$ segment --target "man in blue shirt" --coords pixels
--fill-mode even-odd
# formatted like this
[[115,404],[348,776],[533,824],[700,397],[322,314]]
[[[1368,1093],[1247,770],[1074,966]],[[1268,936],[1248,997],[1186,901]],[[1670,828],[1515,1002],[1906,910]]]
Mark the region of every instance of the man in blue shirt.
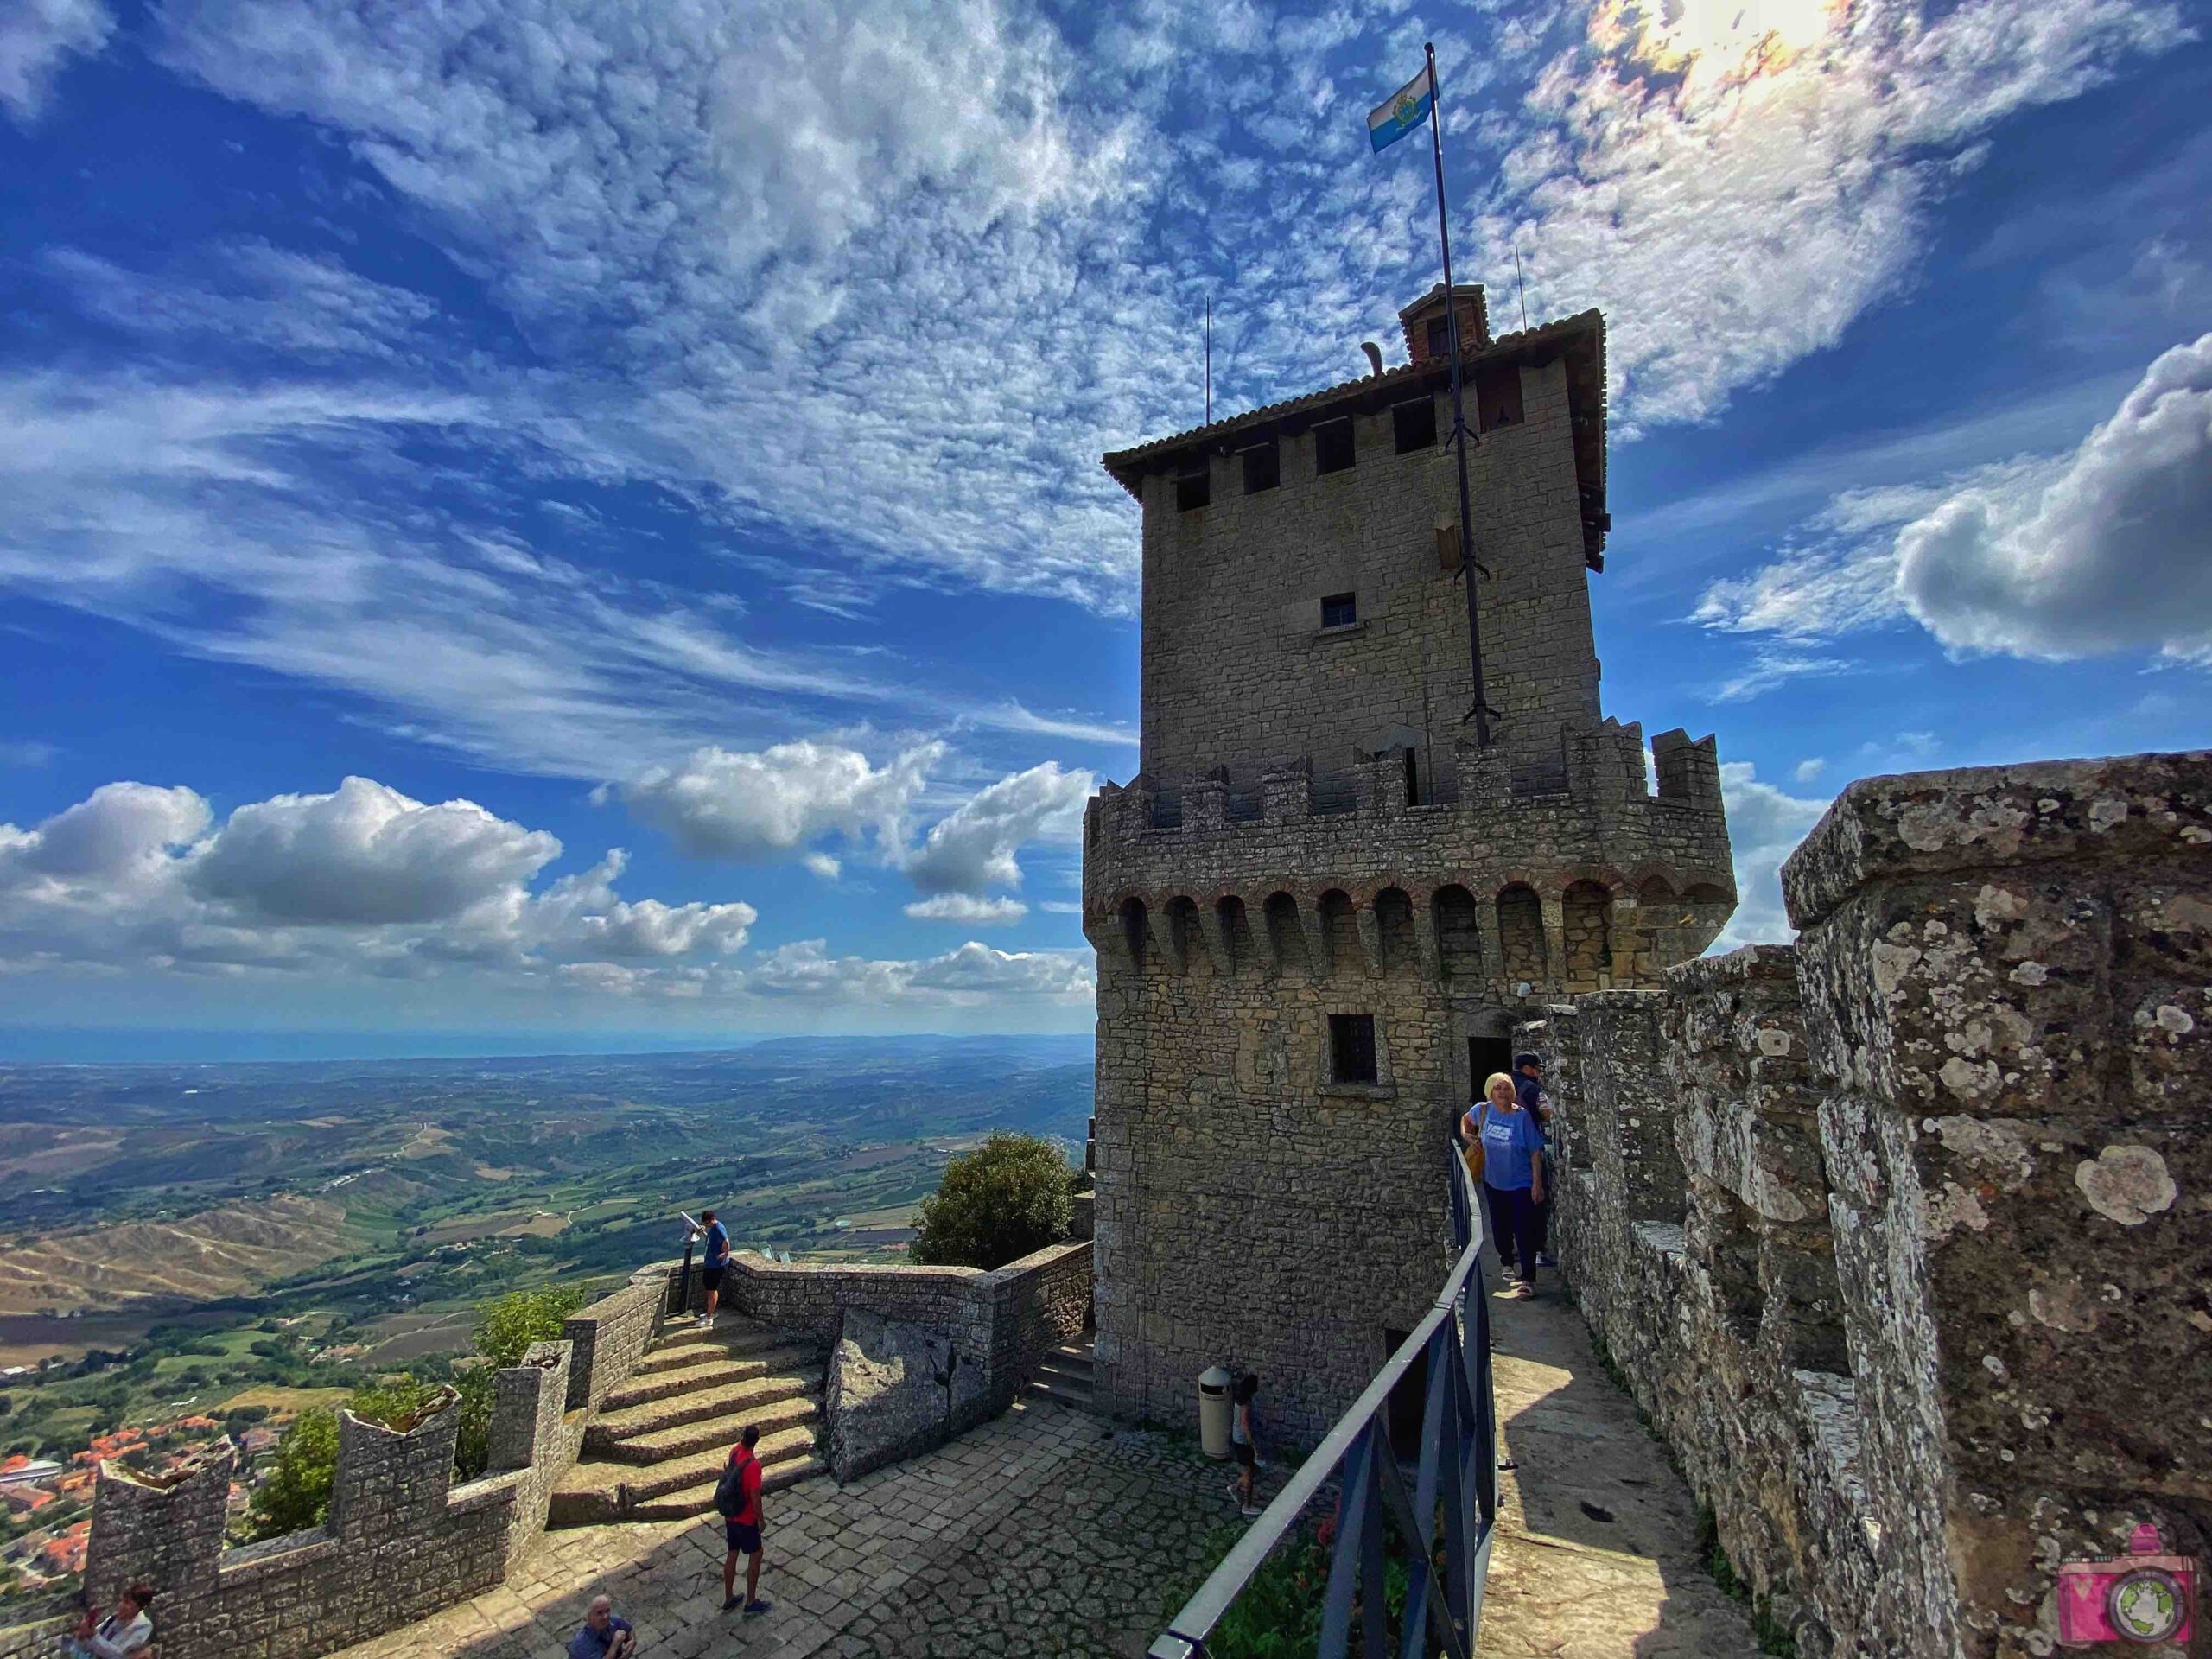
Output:
[[613,1614],[610,1598],[602,1594],[594,1599],[589,1607],[584,1624],[568,1647],[569,1659],[632,1659],[637,1651],[634,1632],[628,1622]]
[[704,1254],[702,1279],[705,1292],[704,1313],[698,1324],[702,1329],[711,1327],[717,1310],[720,1290],[731,1252],[729,1236],[712,1209],[702,1211],[701,1218],[703,1226]]

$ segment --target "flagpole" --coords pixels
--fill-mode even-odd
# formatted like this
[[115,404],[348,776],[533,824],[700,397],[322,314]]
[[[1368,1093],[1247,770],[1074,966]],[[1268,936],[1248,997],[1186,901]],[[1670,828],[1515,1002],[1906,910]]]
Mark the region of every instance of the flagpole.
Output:
[[1448,345],[1452,357],[1452,441],[1457,458],[1461,573],[1465,587],[1471,668],[1473,702],[1471,714],[1478,747],[1488,748],[1491,739],[1481,652],[1477,592],[1477,566],[1473,552],[1467,453],[1469,435],[1463,415],[1461,350],[1456,290],[1452,280],[1440,134],[1440,85],[1437,76],[1433,43],[1424,43],[1430,84],[1431,124],[1445,288]]

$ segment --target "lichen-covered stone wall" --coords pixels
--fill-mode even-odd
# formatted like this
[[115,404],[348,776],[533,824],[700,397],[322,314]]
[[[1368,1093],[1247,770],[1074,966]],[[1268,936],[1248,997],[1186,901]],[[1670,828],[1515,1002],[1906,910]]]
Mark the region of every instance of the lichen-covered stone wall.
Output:
[[2212,755],[2191,753],[1871,779],[1847,790],[1783,870],[1796,943],[1677,968],[1657,993],[1585,997],[1522,1031],[1548,1058],[1560,1135],[1577,1150],[1554,1215],[1561,1262],[1586,1315],[1709,1506],[1730,1556],[1805,1656],[2044,1656],[2055,1650],[2057,1565],[2120,1554],[2137,1522],[2153,1522],[2178,1554],[2212,1554]]

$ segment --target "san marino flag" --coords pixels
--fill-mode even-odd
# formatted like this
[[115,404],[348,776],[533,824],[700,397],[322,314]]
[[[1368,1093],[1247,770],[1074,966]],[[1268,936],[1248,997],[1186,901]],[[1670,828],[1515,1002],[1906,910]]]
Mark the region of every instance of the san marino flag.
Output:
[[1372,149],[1378,152],[1419,127],[1428,117],[1435,96],[1431,71],[1425,66],[1421,73],[1371,112],[1368,118]]

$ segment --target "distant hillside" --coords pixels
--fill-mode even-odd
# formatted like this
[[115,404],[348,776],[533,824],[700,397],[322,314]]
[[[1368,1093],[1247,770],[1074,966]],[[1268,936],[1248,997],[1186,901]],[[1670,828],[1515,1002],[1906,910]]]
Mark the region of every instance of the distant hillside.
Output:
[[201,1301],[239,1294],[327,1260],[346,1247],[340,1229],[346,1213],[336,1203],[282,1194],[268,1200],[230,1205],[170,1220],[149,1220],[57,1231],[0,1253],[0,1314],[113,1307],[156,1296]]

